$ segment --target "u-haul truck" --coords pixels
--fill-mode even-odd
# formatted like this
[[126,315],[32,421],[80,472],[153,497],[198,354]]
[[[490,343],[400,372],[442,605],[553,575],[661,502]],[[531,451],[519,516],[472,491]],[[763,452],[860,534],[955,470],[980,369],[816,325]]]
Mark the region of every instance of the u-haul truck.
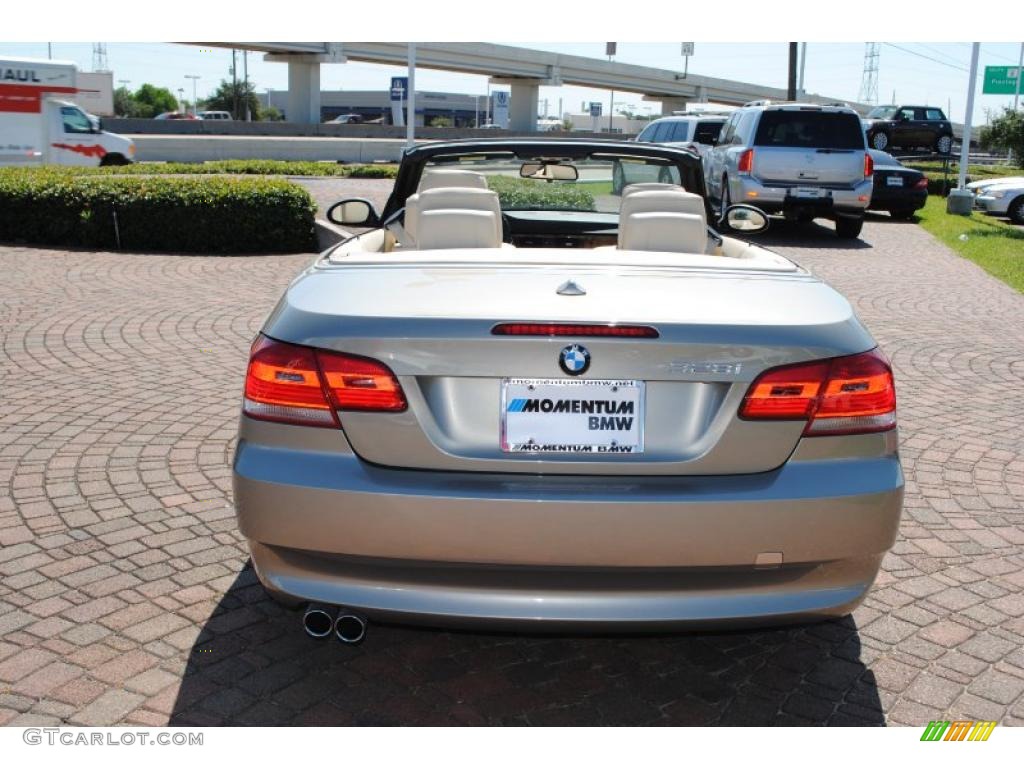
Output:
[[45,164],[94,166],[125,164],[134,161],[135,144],[128,138],[103,131],[99,119],[88,114],[70,100],[77,94],[76,79],[77,69],[75,63],[49,60],[0,58],[0,165],[38,165]]

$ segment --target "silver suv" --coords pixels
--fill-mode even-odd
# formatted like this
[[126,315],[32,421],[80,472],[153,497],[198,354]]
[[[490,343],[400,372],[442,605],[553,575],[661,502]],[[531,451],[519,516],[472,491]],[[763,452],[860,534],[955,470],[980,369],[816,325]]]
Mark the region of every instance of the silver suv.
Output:
[[733,203],[750,203],[771,214],[780,214],[791,220],[809,221],[817,217],[835,220],[837,236],[845,238],[858,237],[872,193],[873,164],[858,114],[850,107],[791,103],[752,102],[732,113],[723,127],[717,143],[704,164],[709,196],[723,209]]

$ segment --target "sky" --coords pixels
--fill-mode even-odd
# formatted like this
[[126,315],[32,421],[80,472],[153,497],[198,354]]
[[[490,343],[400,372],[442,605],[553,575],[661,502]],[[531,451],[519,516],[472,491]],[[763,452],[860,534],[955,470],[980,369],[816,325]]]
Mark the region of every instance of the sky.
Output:
[[[971,51],[970,43],[896,43],[882,43],[879,65],[879,103],[899,102],[929,104],[949,110],[952,121],[963,122]],[[185,98],[191,99],[193,82],[184,75],[200,75],[196,90],[201,99],[229,76],[231,51],[165,43],[107,43],[107,61],[116,81],[126,80],[133,90],[146,81],[173,90],[184,89]],[[788,47],[786,43],[698,43],[688,65],[690,73],[755,83],[778,88],[786,88]],[[808,43],[805,77],[806,92],[857,101],[863,72],[865,43]],[[321,66],[322,90],[386,90],[391,76],[405,74],[404,68],[354,62]],[[1011,105],[1013,96],[981,95],[981,77],[986,65],[1016,66],[1021,43],[983,43],[979,63],[979,77],[974,114],[974,123],[983,122],[987,111]],[[683,61],[678,43],[618,43],[616,61],[683,71]],[[421,69],[417,69],[417,90],[484,94],[488,87],[486,77]],[[557,115],[560,98],[564,112],[578,112],[584,102],[600,101],[608,114],[609,92],[568,86],[540,88],[540,100],[548,99],[548,114]],[[258,91],[287,88],[287,65],[263,61],[261,53],[248,55],[248,74]],[[502,43],[574,55],[604,58],[605,43]],[[74,60],[84,71],[92,69],[93,43],[52,43],[53,58]],[[47,58],[47,43],[0,43],[0,55]],[[616,94],[616,108],[642,113],[660,111],[657,102],[644,102],[639,94]]]

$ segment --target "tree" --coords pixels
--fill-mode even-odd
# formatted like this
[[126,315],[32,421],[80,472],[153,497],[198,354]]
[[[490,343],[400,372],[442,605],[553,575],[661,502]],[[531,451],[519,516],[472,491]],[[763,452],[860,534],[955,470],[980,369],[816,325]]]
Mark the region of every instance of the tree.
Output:
[[988,150],[993,149],[1010,151],[1020,164],[1024,155],[1024,112],[1014,110],[1005,106],[1002,116],[994,118],[989,114],[990,122],[982,128],[980,136],[980,144],[983,149]]
[[262,121],[283,121],[283,115],[279,109],[271,105],[266,107],[261,107],[259,118]]
[[164,112],[178,111],[178,100],[169,89],[158,87],[145,82],[134,94],[131,98],[132,109],[128,112],[128,116],[150,118]]
[[230,112],[235,120],[245,120],[246,103],[248,103],[251,119],[255,121],[260,119],[261,105],[255,93],[255,86],[251,82],[247,84],[241,81],[235,83],[223,80],[215,91],[205,102],[205,108],[209,110]]
[[113,95],[114,111],[117,116],[132,116],[136,106],[132,94],[128,88],[122,86],[115,90]]

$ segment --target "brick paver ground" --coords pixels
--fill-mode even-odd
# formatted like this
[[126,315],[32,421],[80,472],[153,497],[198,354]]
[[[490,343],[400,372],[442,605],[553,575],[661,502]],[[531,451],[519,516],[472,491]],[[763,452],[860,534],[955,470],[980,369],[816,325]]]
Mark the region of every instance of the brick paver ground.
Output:
[[247,345],[283,287],[310,255],[216,258],[77,252],[0,246],[0,724],[353,724],[416,723],[644,724],[911,724],[956,717],[1024,722],[1024,298],[943,248],[916,226],[877,220],[867,225],[859,247],[841,247],[826,227],[774,234],[768,240],[846,292],[893,360],[899,380],[904,461],[909,480],[901,536],[868,600],[850,619],[791,629],[656,637],[527,637],[374,626],[366,643],[356,648],[306,638],[296,616],[268,600],[252,574],[232,513],[229,470]]

